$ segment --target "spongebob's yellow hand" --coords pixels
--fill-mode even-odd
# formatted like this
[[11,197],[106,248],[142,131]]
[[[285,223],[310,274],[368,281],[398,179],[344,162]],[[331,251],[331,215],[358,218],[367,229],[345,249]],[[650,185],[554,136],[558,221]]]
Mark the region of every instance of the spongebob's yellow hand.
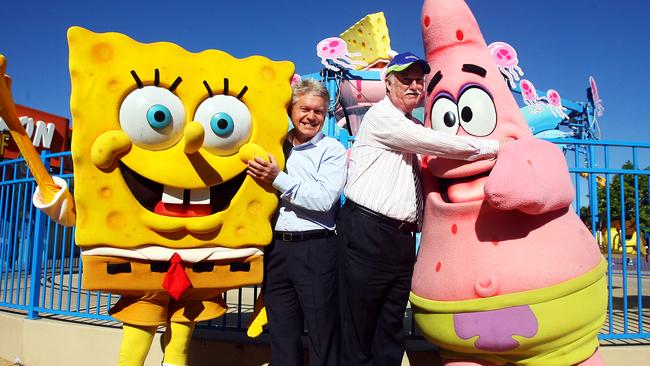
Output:
[[266,307],[262,307],[258,314],[254,316],[253,320],[249,326],[247,332],[248,337],[255,338],[259,336],[263,331],[263,326],[268,324],[268,320],[266,311]]
[[248,327],[247,334],[249,338],[255,338],[259,336],[263,331],[263,326],[268,324],[268,320],[265,306],[263,294],[260,294],[257,299],[254,308],[254,312]]
[[63,190],[53,181],[40,159],[39,155],[22,125],[19,120],[16,111],[11,92],[11,80],[6,74],[6,58],[0,54],[0,116],[5,122],[14,140],[25,160],[38,185],[42,202],[46,205],[52,204],[57,205],[54,201],[56,199],[63,208],[63,217],[60,213],[56,214],[56,218],[45,210],[48,215],[64,225],[70,226],[74,220],[74,203],[72,197],[67,189]]

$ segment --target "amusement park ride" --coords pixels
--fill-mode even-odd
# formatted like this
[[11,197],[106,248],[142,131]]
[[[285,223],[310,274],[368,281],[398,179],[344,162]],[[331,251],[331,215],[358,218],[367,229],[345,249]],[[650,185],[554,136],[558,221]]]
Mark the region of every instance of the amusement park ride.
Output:
[[[317,45],[317,53],[324,67],[319,73],[304,75],[303,78],[314,78],[325,82],[332,97],[330,116],[325,128],[329,135],[339,137],[343,143],[357,131],[363,115],[371,105],[384,98],[383,70],[395,52],[390,49],[390,40],[383,13],[369,14],[339,36],[326,38]],[[551,89],[545,92],[538,90],[531,81],[523,78],[524,72],[520,66],[516,50],[510,45],[504,42],[493,42],[488,46],[499,69],[513,92],[520,95],[524,105],[521,109],[533,134],[537,137],[548,139],[565,139],[596,140],[600,139],[600,130],[598,120],[603,114],[604,110],[595,79],[590,76],[585,102],[575,102],[561,97],[557,90]],[[585,156],[585,164],[589,167],[590,157],[588,151],[581,151]],[[422,107],[416,110],[415,116],[423,117],[424,111]],[[565,150],[571,147],[563,146]]]

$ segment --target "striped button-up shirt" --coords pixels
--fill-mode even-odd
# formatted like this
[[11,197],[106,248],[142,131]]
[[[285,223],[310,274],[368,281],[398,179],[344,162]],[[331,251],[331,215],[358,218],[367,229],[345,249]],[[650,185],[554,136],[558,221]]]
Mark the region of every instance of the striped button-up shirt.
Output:
[[369,109],[363,119],[352,148],[348,168],[347,182],[344,191],[347,198],[369,209],[394,219],[410,222],[416,222],[417,218],[416,199],[417,195],[415,185],[413,163],[415,154],[440,156],[451,159],[474,160],[496,156],[500,141],[453,135],[433,130],[411,120],[386,97]]

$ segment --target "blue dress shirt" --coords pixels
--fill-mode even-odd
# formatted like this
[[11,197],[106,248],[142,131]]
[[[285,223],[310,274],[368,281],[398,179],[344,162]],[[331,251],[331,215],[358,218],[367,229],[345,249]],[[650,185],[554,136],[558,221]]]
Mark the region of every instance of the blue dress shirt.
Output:
[[340,142],[320,132],[309,141],[299,145],[291,146],[293,131],[290,131],[285,142],[285,153],[287,158],[285,171],[280,172],[272,184],[280,193],[280,204],[275,231],[304,231],[322,229],[334,230],[339,201],[346,179],[346,151]]

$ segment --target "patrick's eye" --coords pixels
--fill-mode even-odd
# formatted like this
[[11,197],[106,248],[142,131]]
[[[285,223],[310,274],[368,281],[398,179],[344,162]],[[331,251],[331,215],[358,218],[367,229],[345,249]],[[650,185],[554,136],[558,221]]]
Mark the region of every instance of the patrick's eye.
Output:
[[227,95],[215,95],[207,99],[200,104],[195,114],[194,120],[202,124],[205,131],[205,136],[203,146],[206,150],[214,154],[225,156],[237,153],[240,147],[246,143],[250,137],[252,130],[252,116],[245,104],[235,97]]
[[155,86],[146,86],[133,91],[126,96],[120,107],[119,116],[120,126],[134,144],[140,147],[152,150],[161,150],[175,145],[182,136],[186,115],[184,107],[180,99],[167,89]]
[[458,106],[461,118],[460,123],[463,129],[470,135],[481,137],[490,135],[496,127],[497,119],[496,108],[489,94],[481,88],[476,85],[465,90],[460,96]]
[[431,118],[431,128],[434,130],[451,134],[456,134],[459,127],[458,107],[450,98],[444,95],[436,99],[432,107],[430,116]]

